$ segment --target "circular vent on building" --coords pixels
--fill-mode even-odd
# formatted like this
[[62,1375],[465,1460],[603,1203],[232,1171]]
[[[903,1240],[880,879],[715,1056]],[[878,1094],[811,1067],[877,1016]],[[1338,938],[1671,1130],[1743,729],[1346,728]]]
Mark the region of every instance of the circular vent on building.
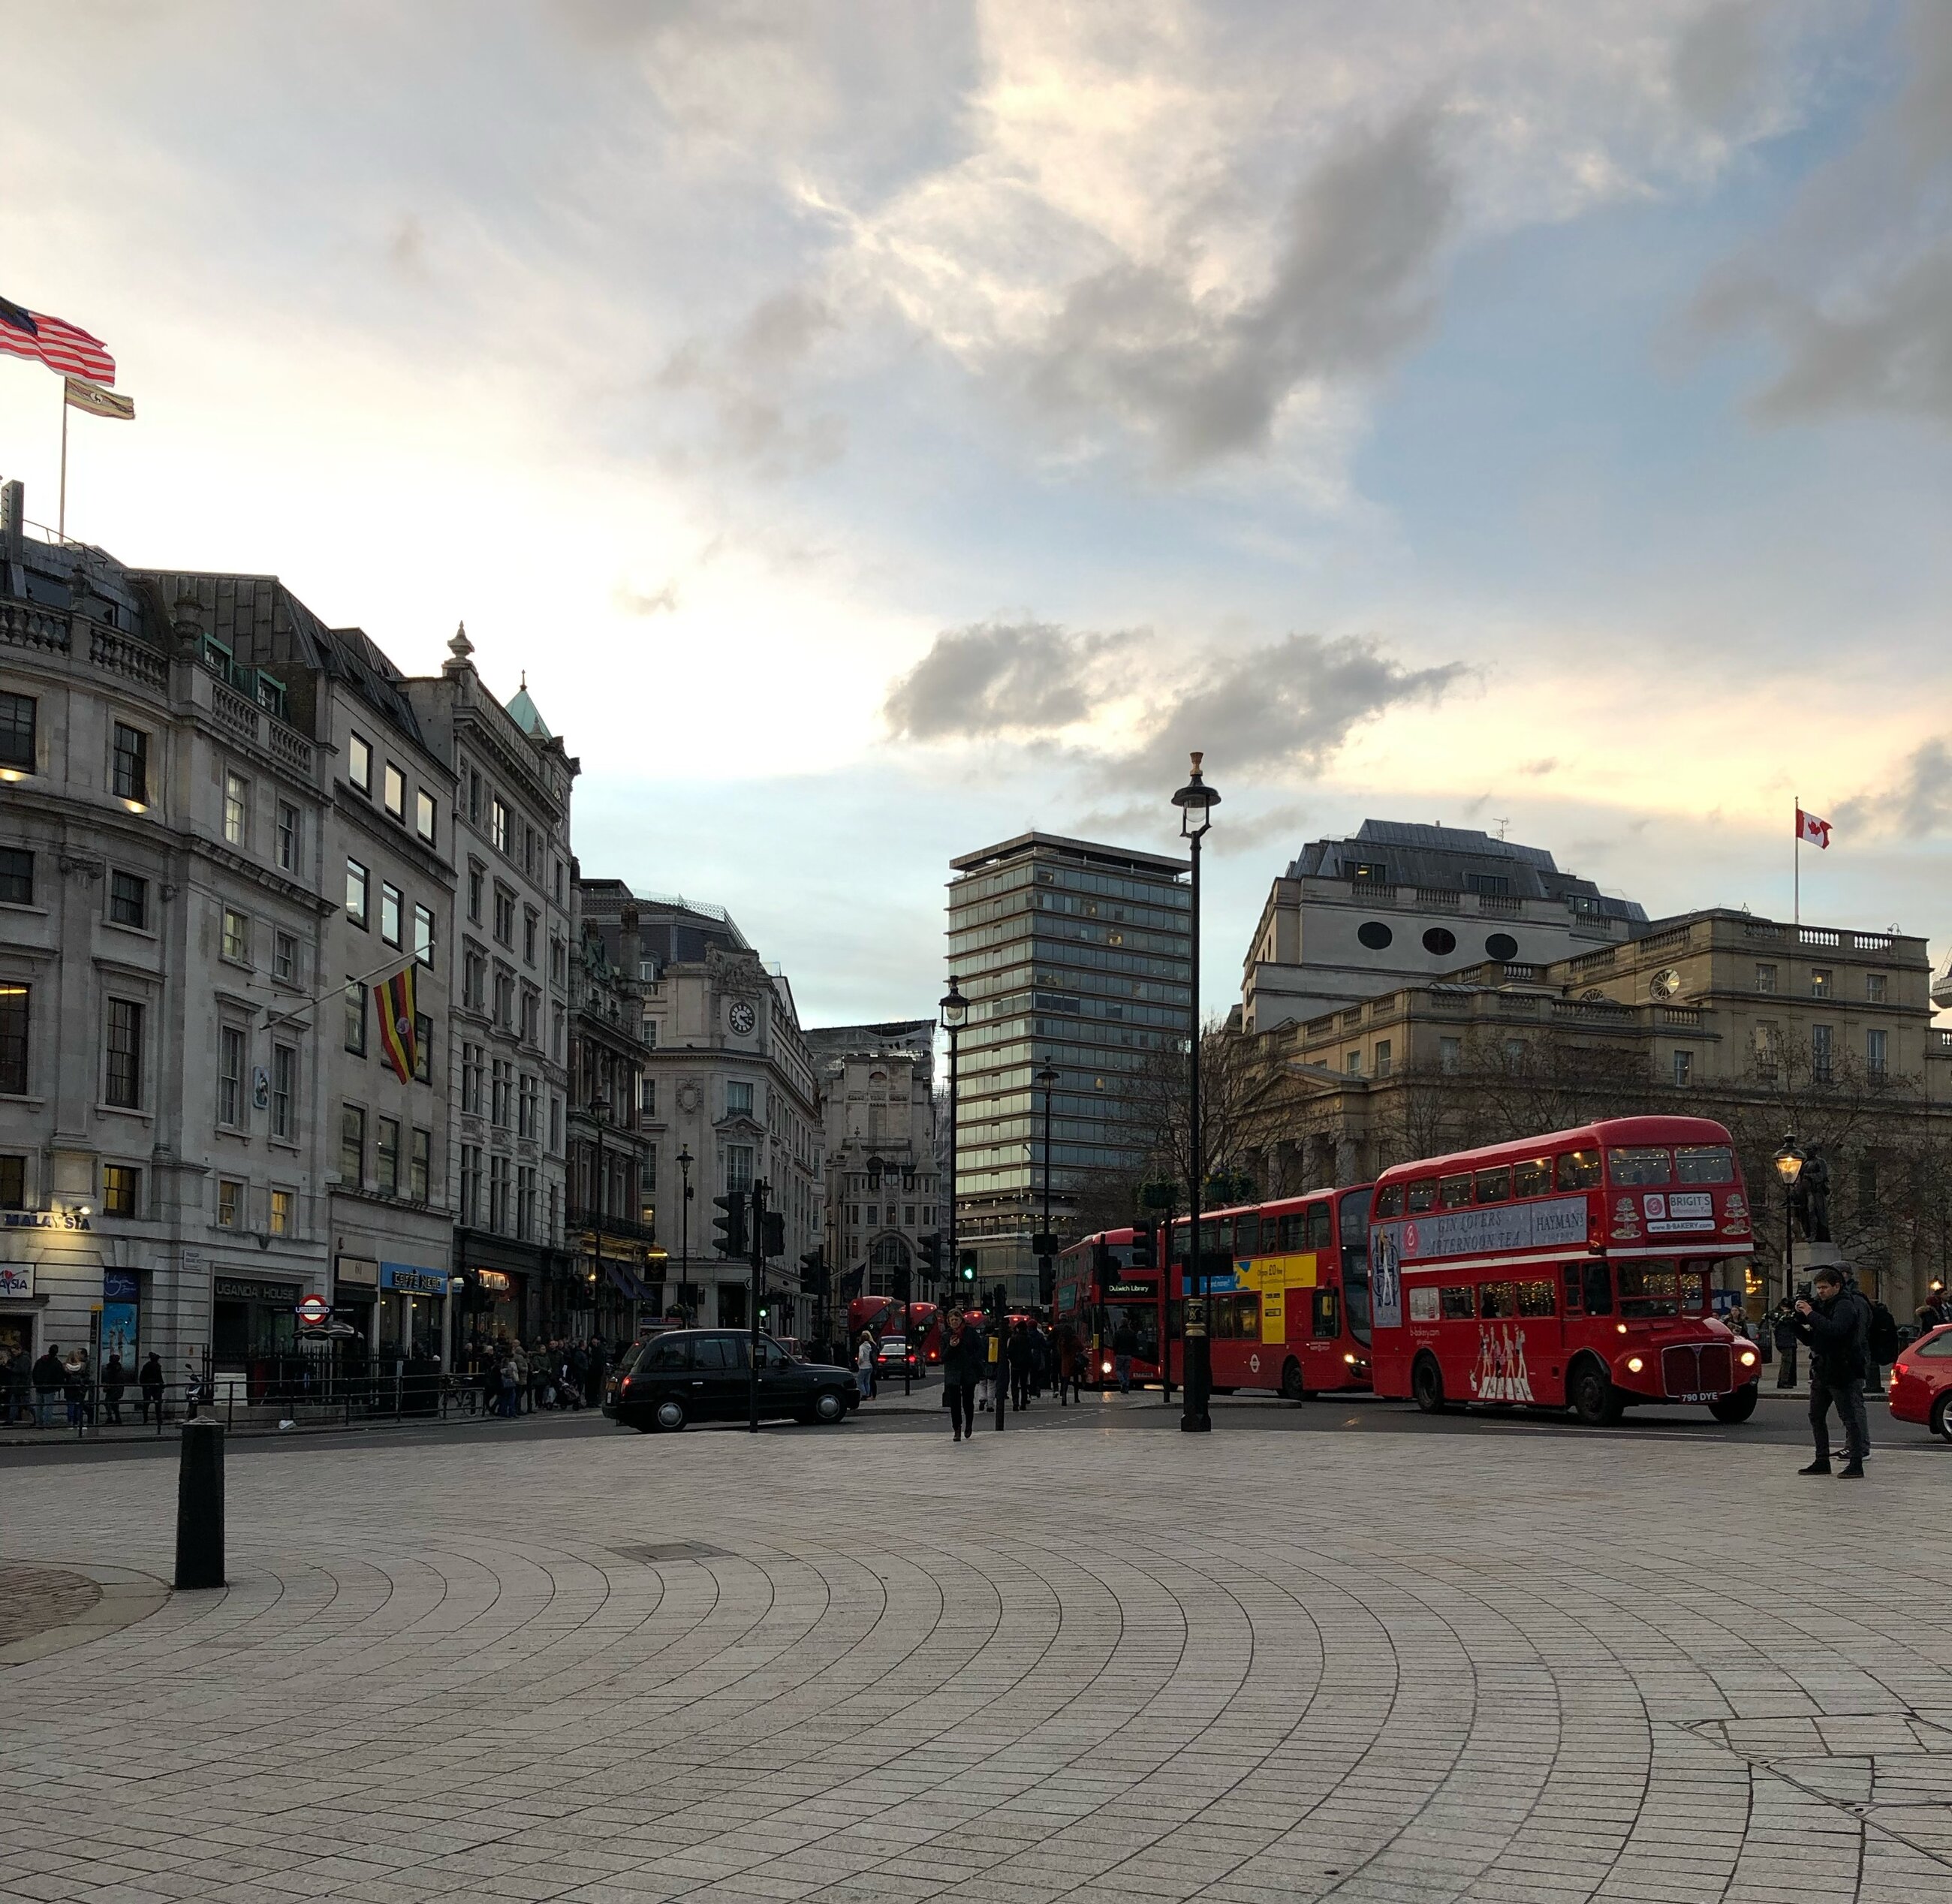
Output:
[[1678,970],[1669,967],[1654,974],[1650,980],[1650,993],[1655,999],[1666,999],[1672,997],[1681,990],[1681,979]]
[[1499,933],[1489,935],[1485,942],[1486,953],[1491,959],[1502,962],[1508,962],[1516,959],[1519,950],[1517,941],[1509,933]]
[[1422,933],[1422,944],[1428,952],[1437,956],[1449,955],[1456,949],[1456,939],[1453,933],[1443,927],[1432,927]]
[[1388,925],[1382,922],[1372,921],[1365,922],[1359,927],[1358,937],[1362,945],[1372,950],[1380,951],[1388,948],[1393,942],[1393,931]]

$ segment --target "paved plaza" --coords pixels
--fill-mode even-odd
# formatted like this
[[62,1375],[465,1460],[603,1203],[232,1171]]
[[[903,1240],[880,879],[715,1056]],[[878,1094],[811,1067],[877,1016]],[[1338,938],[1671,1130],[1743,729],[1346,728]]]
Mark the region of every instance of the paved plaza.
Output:
[[1879,1454],[1866,1485],[1799,1478],[1795,1447],[1740,1438],[1475,1433],[1177,1434],[1153,1399],[1104,1403],[960,1447],[915,1416],[824,1431],[458,1433],[233,1449],[229,1590],[169,1596],[174,1463],[132,1452],[0,1467],[0,1760],[11,1799],[0,1831],[0,1895],[9,1899],[259,1899],[872,1900],[1933,1900],[1952,1891],[1952,1455],[1917,1440]]

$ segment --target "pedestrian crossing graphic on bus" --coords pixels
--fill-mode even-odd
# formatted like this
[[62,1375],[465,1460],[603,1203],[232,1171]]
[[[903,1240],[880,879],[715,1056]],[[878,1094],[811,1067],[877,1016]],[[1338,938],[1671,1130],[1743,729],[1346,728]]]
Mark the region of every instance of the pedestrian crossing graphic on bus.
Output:
[[1479,1401],[1532,1402],[1534,1399],[1525,1359],[1525,1331],[1503,1325],[1495,1327],[1480,1327],[1480,1354],[1470,1378],[1472,1396]]

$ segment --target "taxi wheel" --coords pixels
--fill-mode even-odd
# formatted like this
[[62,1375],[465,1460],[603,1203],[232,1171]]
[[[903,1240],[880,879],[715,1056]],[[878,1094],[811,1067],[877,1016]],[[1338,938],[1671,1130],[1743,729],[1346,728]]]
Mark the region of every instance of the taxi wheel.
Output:
[[1280,1392],[1283,1399],[1299,1403],[1306,1399],[1303,1371],[1297,1359],[1290,1357],[1284,1365],[1282,1373]]
[[687,1415],[684,1403],[675,1397],[668,1397],[657,1403],[654,1413],[655,1426],[659,1431],[678,1432],[687,1425]]
[[1935,1401],[1931,1414],[1931,1426],[1933,1432],[1945,1441],[1952,1442],[1952,1390],[1948,1390],[1938,1396]]
[[846,1402],[840,1393],[832,1390],[824,1390],[819,1393],[812,1405],[812,1419],[823,1425],[836,1425],[843,1421],[848,1412]]
[[1412,1399],[1421,1412],[1432,1415],[1443,1412],[1447,1406],[1441,1369],[1434,1356],[1426,1355],[1420,1358],[1413,1368],[1412,1380]]
[[1617,1425],[1625,1412],[1625,1399],[1603,1368],[1589,1360],[1575,1370],[1569,1385],[1569,1401],[1573,1414],[1583,1424],[1590,1427]]
[[1717,1421],[1737,1424],[1749,1419],[1754,1414],[1759,1399],[1759,1383],[1751,1383],[1709,1404],[1710,1413]]

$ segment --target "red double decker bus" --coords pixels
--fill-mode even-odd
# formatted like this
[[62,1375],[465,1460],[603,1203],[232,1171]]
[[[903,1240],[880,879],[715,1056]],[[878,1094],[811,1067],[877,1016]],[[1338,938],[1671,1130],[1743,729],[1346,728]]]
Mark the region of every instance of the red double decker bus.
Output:
[[1134,1381],[1156,1382],[1161,1379],[1160,1342],[1162,1323],[1159,1271],[1134,1227],[1109,1229],[1071,1243],[1060,1252],[1056,1262],[1053,1319],[1056,1328],[1071,1327],[1087,1358],[1084,1377],[1087,1387],[1106,1387],[1113,1377],[1112,1343],[1121,1320],[1131,1324],[1137,1343],[1132,1369]]
[[[1308,1394],[1370,1387],[1372,1338],[1367,1230],[1371,1191],[1365,1186],[1324,1190],[1201,1216],[1201,1249],[1207,1274],[1191,1293],[1205,1294],[1212,1381],[1216,1390],[1268,1389],[1297,1402]],[[1187,1249],[1190,1221],[1182,1218],[1173,1224],[1170,1253],[1176,1309],[1173,1337],[1179,1338],[1178,1302],[1188,1293]]]
[[1745,1421],[1756,1406],[1760,1355],[1710,1314],[1715,1272],[1747,1258],[1752,1245],[1749,1206],[1728,1131],[1706,1118],[1638,1117],[1601,1121],[1527,1140],[1394,1167],[1379,1177],[1372,1194],[1369,1233],[1374,1314],[1374,1387],[1379,1396],[1412,1398],[1426,1413],[1465,1403],[1565,1407],[1591,1424],[1613,1424],[1635,1402],[1703,1403],[1722,1421]]
[[920,1360],[925,1365],[939,1365],[940,1359],[941,1333],[937,1305],[918,1299],[905,1306],[899,1297],[861,1297],[849,1301],[847,1312],[848,1342],[851,1346],[858,1343],[863,1332],[872,1333],[877,1341],[889,1336],[901,1336],[906,1326],[915,1338]]

